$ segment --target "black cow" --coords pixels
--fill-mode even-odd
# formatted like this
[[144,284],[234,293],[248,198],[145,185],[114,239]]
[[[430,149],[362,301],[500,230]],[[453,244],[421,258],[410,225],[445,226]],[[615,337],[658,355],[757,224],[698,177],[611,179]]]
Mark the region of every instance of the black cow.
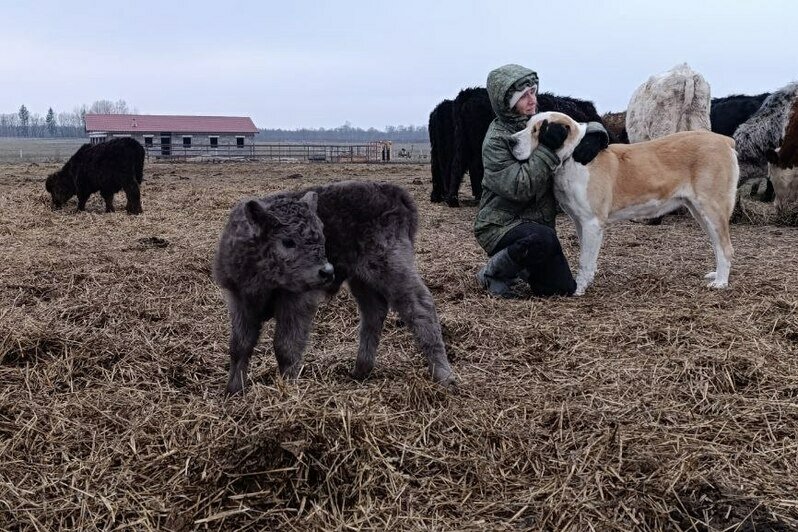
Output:
[[454,207],[459,206],[458,193],[465,172],[469,173],[472,194],[474,198],[479,199],[481,195],[484,170],[482,162],[482,145],[489,126],[495,117],[486,88],[468,88],[460,91],[453,104],[454,128],[453,158],[447,180],[447,194],[445,198],[447,205]]
[[48,176],[46,180],[46,190],[51,194],[53,209],[61,208],[72,196],[77,195],[79,211],[85,210],[86,201],[92,193],[99,191],[105,202],[107,212],[114,212],[113,197],[115,193],[124,190],[127,197],[126,211],[130,214],[140,214],[142,211],[139,186],[142,181],[145,151],[141,144],[132,138],[117,138],[98,144],[84,144],[67,162],[61,170]]
[[755,96],[743,95],[730,95],[725,97],[712,99],[710,112],[711,130],[716,133],[732,137],[738,126],[747,121],[761,106],[770,93],[764,93]]
[[446,195],[449,174],[453,157],[454,130],[453,111],[453,101],[446,99],[439,103],[430,114],[428,127],[431,149],[430,154],[432,178],[432,192],[430,198],[431,202],[436,203],[443,201]]
[[[445,200],[448,206],[459,206],[458,194],[464,172],[469,171],[474,197],[479,200],[481,194],[481,184],[484,173],[482,158],[482,144],[490,124],[495,117],[486,88],[469,88],[460,92],[454,102],[454,115],[455,129],[454,152]],[[603,123],[592,102],[565,96],[557,96],[550,93],[539,93],[538,98],[538,112],[556,111],[567,114],[579,122],[588,122],[593,121]]]

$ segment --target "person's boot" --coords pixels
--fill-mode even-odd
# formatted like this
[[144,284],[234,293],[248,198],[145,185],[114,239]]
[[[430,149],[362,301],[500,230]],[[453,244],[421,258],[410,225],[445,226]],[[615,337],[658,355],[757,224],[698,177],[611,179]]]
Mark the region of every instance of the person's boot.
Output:
[[491,294],[499,297],[508,298],[515,298],[519,295],[511,288],[511,284],[523,269],[522,265],[514,261],[510,256],[506,248],[491,257],[487,263],[476,275],[479,284]]

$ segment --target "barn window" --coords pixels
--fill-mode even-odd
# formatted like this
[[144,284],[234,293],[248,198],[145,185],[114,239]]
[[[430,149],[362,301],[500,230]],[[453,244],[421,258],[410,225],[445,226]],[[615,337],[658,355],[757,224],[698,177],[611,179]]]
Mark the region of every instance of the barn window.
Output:
[[219,136],[210,136],[209,138],[211,147],[218,147]]
[[236,137],[236,146],[240,148],[243,148],[244,146],[244,137]]
[[145,147],[149,147],[153,146],[153,137],[151,136],[144,136],[144,145]]
[[183,136],[182,139],[184,148],[185,147],[190,147],[191,145],[192,137],[190,136]]

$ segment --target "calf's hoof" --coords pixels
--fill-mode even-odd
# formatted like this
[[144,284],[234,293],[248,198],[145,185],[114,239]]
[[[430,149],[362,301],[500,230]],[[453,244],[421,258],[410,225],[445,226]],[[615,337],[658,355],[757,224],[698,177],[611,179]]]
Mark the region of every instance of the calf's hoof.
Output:
[[354,380],[363,381],[367,379],[371,374],[373,369],[373,365],[370,367],[362,367],[356,364],[356,366],[350,371],[350,375]]
[[450,367],[436,367],[433,371],[433,381],[444,388],[449,389],[453,388],[457,386],[457,381],[453,371]]
[[243,393],[243,382],[239,379],[233,379],[228,382],[225,392],[226,396],[231,396],[241,394]]
[[299,375],[301,367],[301,364],[297,363],[290,366],[284,368],[280,368],[280,373],[281,377],[285,380],[295,380]]
[[703,277],[707,280],[711,280],[713,281],[716,279],[717,273],[714,271],[708,273]]
[[719,280],[716,279],[706,285],[710,288],[717,289],[724,289],[728,287],[728,283],[726,280],[726,282]]

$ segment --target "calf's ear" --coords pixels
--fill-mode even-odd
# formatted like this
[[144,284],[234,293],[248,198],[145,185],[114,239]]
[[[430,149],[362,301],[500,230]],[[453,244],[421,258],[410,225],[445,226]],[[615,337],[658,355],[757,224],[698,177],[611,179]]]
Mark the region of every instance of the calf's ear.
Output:
[[775,165],[779,163],[779,159],[778,150],[768,149],[765,154],[766,158],[768,162]]
[[245,212],[248,222],[262,234],[266,232],[270,229],[279,225],[279,220],[265,208],[263,206],[258,200],[250,200],[245,205]]
[[301,201],[307,203],[312,212],[316,212],[317,208],[318,200],[318,194],[313,191],[309,191],[301,197]]

